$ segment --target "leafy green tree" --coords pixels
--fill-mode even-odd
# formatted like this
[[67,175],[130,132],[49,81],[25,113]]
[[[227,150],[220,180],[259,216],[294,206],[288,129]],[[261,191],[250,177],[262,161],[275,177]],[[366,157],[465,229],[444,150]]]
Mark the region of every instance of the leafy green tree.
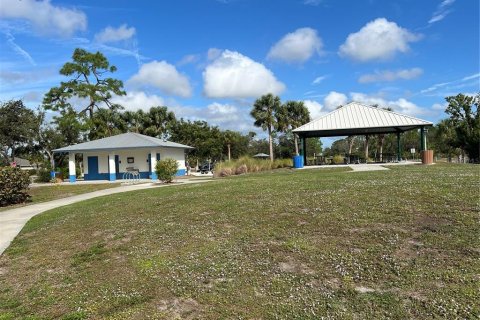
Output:
[[160,138],[167,138],[169,129],[176,120],[175,114],[167,109],[167,107],[162,107],[158,106],[156,107],[151,107],[148,113],[145,113],[143,117],[139,116],[139,119],[143,120],[142,133],[149,136]]
[[276,125],[276,119],[275,114],[279,109],[281,105],[280,98],[269,93],[261,97],[255,101],[253,108],[251,112],[251,116],[255,119],[254,125],[261,128],[268,133],[269,144],[269,148],[270,160],[273,161],[273,143],[272,134]]
[[71,103],[72,98],[77,98],[81,101],[86,101],[79,112],[82,114],[88,113],[90,119],[93,118],[95,109],[99,109],[105,106],[113,110],[121,109],[121,106],[111,103],[112,94],[119,96],[125,95],[122,81],[108,77],[104,77],[106,73],[114,73],[117,69],[115,66],[111,65],[105,56],[101,52],[92,53],[82,49],[78,48],[74,50],[72,58],[73,62],[66,62],[60,70],[60,74],[72,78],[65,82],[61,82],[60,86],[51,88],[46,94],[43,101],[44,108],[47,110],[59,111],[69,108],[75,110]]
[[16,155],[16,149],[34,142],[41,123],[41,117],[32,110],[28,108],[24,105],[22,100],[12,100],[2,104],[0,107],[0,142],[2,155],[7,162],[9,159],[13,160]]
[[[276,115],[277,129],[278,131],[286,133],[291,131],[310,121],[310,115],[309,111],[305,106],[303,101],[288,101],[277,110]],[[294,141],[295,153],[297,156],[299,153],[298,142],[298,138],[296,134],[293,134]]]
[[127,131],[127,126],[121,115],[118,111],[109,109],[102,108],[97,111],[92,118],[87,120],[87,125],[89,129],[89,133],[88,136],[89,140],[93,140],[107,137],[123,133]]
[[475,161],[479,161],[480,143],[480,112],[479,108],[480,100],[480,94],[474,97],[461,94],[457,94],[459,95],[446,97],[448,104],[445,112],[450,115],[450,119],[451,123],[455,129],[456,135],[456,144],[466,152],[471,160]]
[[222,156],[223,144],[223,138],[221,132],[217,126],[209,126],[207,122],[203,121],[186,121],[183,119],[178,120],[171,127],[171,140],[180,143],[194,147],[195,149],[189,151],[188,154],[189,162],[192,163],[196,161],[213,160],[220,160]]
[[144,126],[146,122],[145,117],[146,119],[146,115],[144,111],[140,109],[141,110],[133,111],[126,111],[122,113],[121,112],[121,117],[125,123],[129,132],[142,133],[144,132]]

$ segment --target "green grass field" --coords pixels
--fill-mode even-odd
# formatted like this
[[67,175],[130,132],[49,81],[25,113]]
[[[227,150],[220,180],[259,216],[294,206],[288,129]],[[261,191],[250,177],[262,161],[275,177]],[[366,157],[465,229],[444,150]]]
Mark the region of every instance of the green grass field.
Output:
[[480,315],[480,246],[479,207],[480,167],[471,165],[437,165],[394,167],[390,171],[350,172],[346,169],[284,170],[226,178],[203,184],[144,190],[94,199],[47,212],[32,219],[0,259],[0,319],[321,319],[416,319],[439,318],[477,319]]
[[0,211],[7,210],[23,206],[43,202],[64,198],[80,194],[111,188],[120,186],[120,183],[107,183],[103,184],[83,184],[63,185],[57,184],[49,186],[41,186],[28,189],[28,193],[31,197],[29,201],[25,203],[4,207],[0,207]]

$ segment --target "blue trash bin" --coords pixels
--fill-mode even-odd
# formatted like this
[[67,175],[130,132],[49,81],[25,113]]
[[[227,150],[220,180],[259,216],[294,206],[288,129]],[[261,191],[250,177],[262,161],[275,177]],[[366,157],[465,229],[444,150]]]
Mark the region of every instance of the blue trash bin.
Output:
[[303,156],[299,155],[298,156],[294,156],[293,159],[293,167],[296,168],[303,168],[304,166],[303,160]]

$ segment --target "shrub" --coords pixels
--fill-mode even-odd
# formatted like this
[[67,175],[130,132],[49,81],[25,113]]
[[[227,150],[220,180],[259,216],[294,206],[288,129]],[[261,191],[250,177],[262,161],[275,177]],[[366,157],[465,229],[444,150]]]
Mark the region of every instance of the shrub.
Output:
[[23,171],[18,168],[8,167],[2,167],[0,170],[0,206],[7,206],[7,205],[25,202],[29,197],[27,193],[28,188],[30,183],[30,179],[28,173]]
[[165,183],[171,183],[178,170],[178,162],[175,160],[170,158],[166,158],[157,162],[155,167],[155,171],[159,180],[164,182]]
[[333,163],[336,164],[343,164],[344,162],[344,157],[340,155],[335,155],[332,160]]
[[37,177],[35,181],[36,182],[43,183],[52,181],[51,180],[51,174],[49,170],[44,168],[40,169],[37,175]]
[[264,171],[281,168],[287,167],[291,167],[293,164],[291,159],[277,159],[272,162],[272,161],[264,159],[254,159],[246,156],[240,158],[236,160],[221,162],[217,163],[215,168],[214,175],[216,177],[224,177],[236,174],[236,175],[255,172]]

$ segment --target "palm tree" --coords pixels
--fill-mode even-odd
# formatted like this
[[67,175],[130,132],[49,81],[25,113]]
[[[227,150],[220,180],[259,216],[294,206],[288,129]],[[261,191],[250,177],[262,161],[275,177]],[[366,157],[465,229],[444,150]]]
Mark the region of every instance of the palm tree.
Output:
[[158,107],[151,107],[148,113],[145,114],[144,134],[154,137],[161,138],[165,137],[170,126],[176,119],[174,112],[168,111],[167,107]]
[[[303,101],[288,101],[280,107],[276,114],[277,124],[277,130],[286,133],[291,130],[293,130],[310,121],[310,114],[308,109],[304,105]],[[294,134],[294,139],[295,151],[296,155],[299,155],[298,138],[296,134]]]
[[253,106],[253,108],[250,114],[255,119],[254,126],[260,127],[268,132],[270,156],[270,160],[273,161],[273,149],[272,132],[276,126],[276,121],[275,114],[279,109],[281,105],[280,98],[269,93],[270,94],[264,95],[256,100]]

